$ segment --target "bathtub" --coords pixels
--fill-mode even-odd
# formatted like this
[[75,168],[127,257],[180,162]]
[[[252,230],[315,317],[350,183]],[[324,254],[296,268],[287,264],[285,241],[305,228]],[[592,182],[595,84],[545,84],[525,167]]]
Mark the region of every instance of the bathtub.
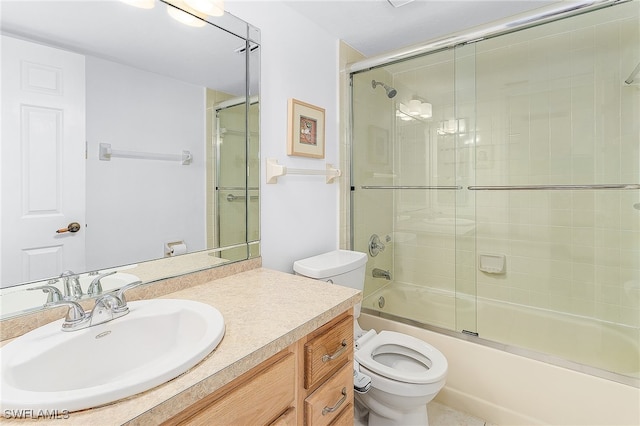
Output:
[[[477,332],[480,339],[508,346],[515,352],[520,348],[531,351],[534,358],[573,368],[587,366],[633,378],[640,378],[640,329],[611,322],[533,307],[468,295],[457,295],[453,292],[401,283],[392,282],[374,293],[365,297],[362,306],[366,313],[374,314],[378,312],[414,322],[451,330],[462,331],[458,324],[477,325],[476,329],[468,330]],[[458,308],[456,319],[456,304]]]

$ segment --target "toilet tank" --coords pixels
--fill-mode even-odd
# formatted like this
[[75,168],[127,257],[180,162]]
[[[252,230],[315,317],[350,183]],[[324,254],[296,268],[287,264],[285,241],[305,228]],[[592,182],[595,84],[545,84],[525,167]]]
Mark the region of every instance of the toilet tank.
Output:
[[294,262],[293,268],[296,274],[316,279],[330,282],[363,291],[367,258],[367,254],[360,252],[344,250],[336,250]]

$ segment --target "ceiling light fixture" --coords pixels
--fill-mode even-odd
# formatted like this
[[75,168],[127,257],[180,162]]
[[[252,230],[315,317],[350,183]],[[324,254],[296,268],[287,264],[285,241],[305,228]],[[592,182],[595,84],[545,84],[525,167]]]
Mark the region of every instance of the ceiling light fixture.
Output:
[[185,0],[186,4],[193,9],[206,15],[218,17],[224,15],[224,0]]
[[432,117],[432,104],[427,102],[423,102],[418,99],[410,99],[407,105],[400,103],[397,104],[396,116],[400,118],[405,121],[421,118],[422,119],[427,119]]
[[171,4],[167,4],[167,12],[171,17],[179,22],[192,27],[202,27],[207,24],[205,20],[206,15],[193,9],[185,4],[184,0],[170,0]]
[[193,14],[177,8],[168,5],[167,10],[168,14],[174,19],[183,24],[194,27],[200,27],[205,26],[206,22],[193,15],[197,14],[193,10]]

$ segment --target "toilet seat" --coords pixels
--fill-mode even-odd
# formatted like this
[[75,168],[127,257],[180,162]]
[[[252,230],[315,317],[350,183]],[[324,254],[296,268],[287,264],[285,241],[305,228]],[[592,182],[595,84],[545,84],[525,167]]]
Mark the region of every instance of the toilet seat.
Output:
[[[408,335],[391,331],[383,331],[364,343],[354,354],[356,361],[367,369],[390,379],[407,383],[426,384],[440,381],[446,376],[448,365],[444,355],[428,343]],[[385,354],[397,355],[397,368],[378,361],[375,358]]]

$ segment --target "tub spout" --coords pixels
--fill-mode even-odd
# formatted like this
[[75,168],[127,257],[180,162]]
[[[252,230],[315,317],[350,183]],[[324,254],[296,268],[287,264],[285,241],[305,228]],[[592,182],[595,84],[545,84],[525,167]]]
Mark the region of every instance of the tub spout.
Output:
[[372,276],[375,278],[383,278],[387,280],[391,280],[391,275],[389,271],[380,269],[375,267],[372,271]]

